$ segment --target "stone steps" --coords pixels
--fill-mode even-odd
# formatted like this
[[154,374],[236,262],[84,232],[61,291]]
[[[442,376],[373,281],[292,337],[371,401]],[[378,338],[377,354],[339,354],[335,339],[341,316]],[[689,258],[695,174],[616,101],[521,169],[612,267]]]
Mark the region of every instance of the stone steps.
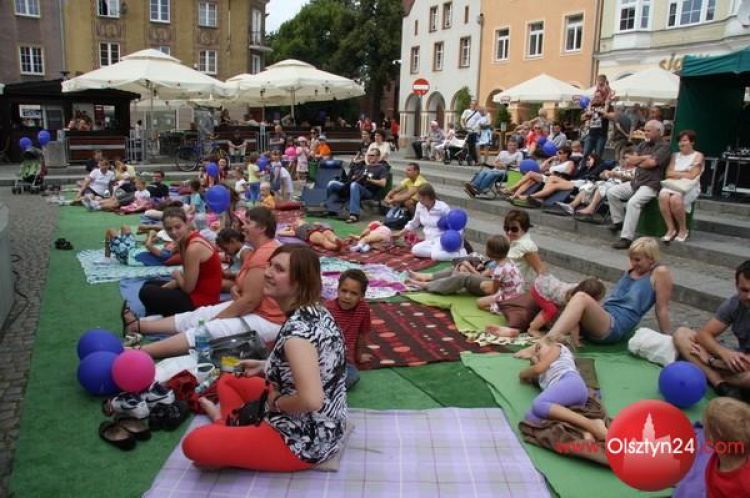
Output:
[[[699,231],[695,231],[687,243],[664,246],[664,261],[673,272],[675,283],[672,300],[712,313],[723,300],[734,292],[733,277],[735,267],[741,262],[750,258],[750,249],[745,239]],[[614,251],[609,245],[615,239],[605,227],[579,222],[569,217],[563,217],[545,213],[541,210],[529,209],[529,213],[534,227],[531,232],[546,263],[584,274],[595,275],[605,280],[616,281],[628,264],[626,251]],[[464,172],[462,167],[452,166],[452,175],[441,174],[437,165],[438,175],[428,165],[422,171],[428,179],[434,182],[440,197],[450,205],[466,209],[470,220],[466,234],[468,239],[483,244],[489,236],[502,232],[502,216],[515,207],[504,201],[471,199],[464,193],[462,188],[451,182],[451,176],[461,178],[470,177],[474,170]],[[392,161],[394,180],[402,178],[405,161]]]
[[[707,232],[734,237],[750,238],[750,205],[734,203],[725,203],[712,200],[698,199],[693,224],[693,230]],[[442,185],[463,189],[464,183],[468,182],[479,169],[475,166],[445,165],[441,163],[420,161],[421,173],[435,186]],[[393,161],[394,178],[403,178],[403,171],[406,161]]]

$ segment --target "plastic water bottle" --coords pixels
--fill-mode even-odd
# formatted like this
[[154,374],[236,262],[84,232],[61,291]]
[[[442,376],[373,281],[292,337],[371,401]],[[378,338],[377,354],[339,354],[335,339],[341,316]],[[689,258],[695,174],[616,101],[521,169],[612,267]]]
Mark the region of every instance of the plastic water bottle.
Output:
[[203,320],[200,320],[195,335],[195,356],[198,364],[205,363],[211,363],[211,349],[209,343],[211,337],[207,329]]

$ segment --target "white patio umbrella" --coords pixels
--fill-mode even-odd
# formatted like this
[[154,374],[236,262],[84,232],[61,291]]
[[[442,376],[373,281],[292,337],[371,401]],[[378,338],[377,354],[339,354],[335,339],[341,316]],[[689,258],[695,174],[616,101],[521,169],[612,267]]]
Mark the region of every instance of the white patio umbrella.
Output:
[[[618,80],[610,82],[610,86],[615,92],[616,98],[620,101],[625,101],[647,103],[658,102],[674,104],[677,99],[680,82],[680,78],[671,72],[658,67],[654,67],[633,74]],[[587,95],[593,95],[595,86],[587,90]]]
[[326,101],[351,98],[360,96],[365,94],[362,86],[350,79],[317,69],[310,64],[295,59],[288,59],[267,67],[264,71],[254,75],[244,74],[236,76],[227,80],[227,85],[233,89],[232,101],[259,105],[291,105],[294,118],[294,106],[299,103],[318,101]]
[[[153,112],[153,98],[159,98],[165,100],[209,99],[215,96],[225,96],[230,93],[225,84],[218,80],[182,64],[179,60],[155,49],[146,49],[125,56],[117,63],[97,69],[63,82],[62,92],[71,92],[95,89],[114,89],[136,93],[149,98],[150,102],[149,107]],[[149,122],[148,130],[152,128]]]
[[494,96],[493,101],[497,103],[520,102],[540,103],[541,102],[555,102],[572,100],[575,95],[580,95],[582,90],[574,86],[543,73],[537,76],[510,88]]

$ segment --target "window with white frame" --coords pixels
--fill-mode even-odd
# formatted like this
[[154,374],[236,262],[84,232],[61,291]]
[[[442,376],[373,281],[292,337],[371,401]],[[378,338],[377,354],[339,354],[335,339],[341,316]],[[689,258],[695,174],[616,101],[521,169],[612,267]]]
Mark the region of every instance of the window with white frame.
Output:
[[120,47],[119,43],[102,42],[104,43],[100,43],[100,67],[107,66],[114,64],[119,62],[120,56]]
[[458,67],[469,67],[470,63],[471,47],[471,37],[461,37],[459,44],[459,56]]
[[417,46],[410,49],[410,73],[415,74],[419,72],[420,60],[420,48],[421,47]]
[[668,12],[667,27],[683,26],[712,21],[715,17],[716,0],[670,0],[668,8]]
[[40,11],[39,0],[15,0],[15,15],[27,16],[40,17]]
[[262,60],[261,56],[256,54],[252,54],[251,57],[251,69],[250,67],[251,74],[257,74],[261,72],[262,70]]
[[170,23],[170,0],[150,0],[150,21],[155,22],[159,22]]
[[103,17],[109,17],[118,18],[120,15],[120,0],[97,0],[97,15]]
[[433,71],[442,71],[444,64],[444,42],[438,42],[434,44],[433,55]]
[[576,52],[582,50],[583,28],[583,14],[574,14],[566,17],[565,40],[565,46],[564,48],[566,52]]
[[442,25],[443,29],[449,29],[452,25],[452,2],[448,2],[443,4],[443,20]]
[[618,0],[618,8],[617,31],[629,31],[639,29],[649,29],[650,24],[651,4],[651,0]]
[[205,73],[210,74],[217,74],[217,50],[203,50],[199,52],[199,57],[198,70]]
[[507,60],[509,57],[509,28],[503,28],[495,30],[495,61]]
[[171,47],[169,46],[164,45],[156,47],[158,50],[167,55],[171,55]]
[[438,21],[438,6],[434,6],[430,7],[429,14],[429,32],[437,31]]
[[528,24],[528,48],[527,55],[530,57],[537,57],[542,56],[543,52],[544,32],[544,21],[539,21]]
[[253,45],[262,45],[264,40],[264,30],[263,26],[264,12],[258,9],[253,9],[252,12],[251,23],[252,21],[251,40]]
[[43,51],[41,47],[25,46],[19,46],[19,61],[21,74],[32,75],[44,75],[44,66]]
[[217,27],[217,4],[210,2],[200,2],[198,7],[198,25],[204,27]]

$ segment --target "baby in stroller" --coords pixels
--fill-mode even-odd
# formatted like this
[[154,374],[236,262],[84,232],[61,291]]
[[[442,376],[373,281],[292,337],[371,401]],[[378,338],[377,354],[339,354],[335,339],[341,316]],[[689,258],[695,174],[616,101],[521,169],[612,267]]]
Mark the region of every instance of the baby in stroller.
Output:
[[44,178],[46,174],[46,168],[41,150],[34,147],[30,147],[22,153],[22,161],[20,170],[12,188],[12,194],[19,194],[25,192],[38,193],[44,188]]
[[460,167],[464,162],[470,166],[473,164],[473,160],[469,152],[467,141],[467,132],[457,131],[453,139],[446,145],[445,149],[444,164],[450,164],[455,159]]

